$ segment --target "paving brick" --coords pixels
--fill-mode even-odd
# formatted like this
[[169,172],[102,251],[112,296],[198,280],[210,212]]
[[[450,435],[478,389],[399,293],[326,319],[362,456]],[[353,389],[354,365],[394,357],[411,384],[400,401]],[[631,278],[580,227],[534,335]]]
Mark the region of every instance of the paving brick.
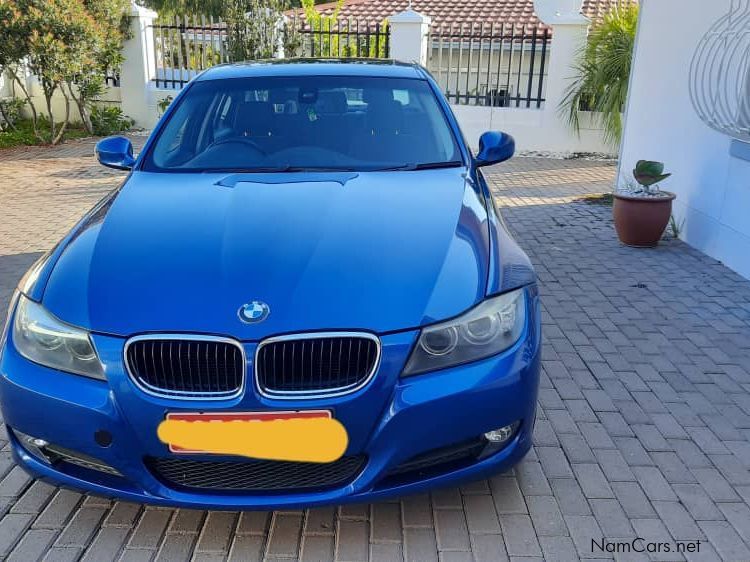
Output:
[[[155,556],[155,561],[160,562],[180,562],[190,559],[196,539],[195,534],[177,534],[171,533],[166,535],[164,540]],[[249,562],[253,560],[252,551],[244,545],[242,559]],[[257,556],[253,559],[259,561],[261,558]]]
[[[6,559],[7,562],[28,562],[31,560],[40,560],[49,549],[58,533],[56,530],[40,529],[32,529],[26,532],[10,554]],[[98,560],[106,560],[106,558],[101,558]]]
[[527,507],[516,479],[512,477],[502,476],[490,479],[490,485],[496,509],[498,514],[527,513]]
[[390,541],[401,542],[402,538],[402,532],[400,506],[398,503],[379,503],[372,505],[371,518],[371,537],[372,541]]
[[138,517],[143,507],[139,504],[118,501],[111,509],[104,522],[104,526],[116,526],[131,527]]
[[404,554],[406,562],[432,562],[438,560],[438,553],[434,528],[405,528],[404,533]]
[[261,562],[263,559],[263,551],[266,545],[265,537],[254,535],[236,535],[232,541],[232,545],[229,550],[229,560],[233,562]]
[[298,556],[302,523],[302,517],[297,515],[287,514],[274,514],[272,519],[266,551],[266,557],[280,557],[291,558]]
[[[240,514],[237,529],[237,534],[258,534],[262,535],[267,533],[270,525],[271,514],[267,512],[257,511],[244,511]],[[316,510],[310,510],[308,516],[311,521],[311,529],[322,529],[323,512]],[[327,521],[332,529],[335,508],[331,507],[326,513],[330,513],[324,521]],[[198,519],[198,527],[194,530],[198,531],[202,517]],[[175,523],[181,515],[179,511],[175,518]],[[202,516],[203,512],[199,512]]]
[[231,541],[232,536],[235,530],[237,524],[238,514],[233,512],[222,512],[215,511],[209,512],[200,534],[196,548],[196,552],[218,552],[222,553],[228,551]]
[[509,560],[502,535],[498,534],[490,534],[486,535],[471,535],[472,551],[476,562],[505,562]]
[[636,482],[613,482],[612,487],[617,499],[629,518],[633,519],[646,518],[655,518],[656,514],[651,503],[639,484]]
[[[672,487],[681,502],[690,513],[695,520],[720,520],[724,518],[714,502],[708,495],[701,485],[697,484],[673,484]],[[733,504],[721,504],[724,505],[735,505]]]
[[678,540],[693,540],[701,538],[701,532],[694,520],[682,504],[675,502],[654,501],[653,506],[668,529],[673,537]]
[[546,477],[540,463],[536,462],[531,462],[526,459],[517,466],[516,470],[520,487],[522,492],[525,496],[544,495],[551,495],[552,492]]
[[[403,562],[404,559],[403,548],[401,544],[391,543],[372,543],[370,546],[370,560],[374,561],[393,562]],[[322,557],[318,560],[324,560]]]
[[61,489],[55,495],[32,525],[36,528],[62,528],[65,524],[81,500],[81,494],[73,491]]
[[618,501],[614,499],[591,499],[590,503],[595,518],[605,536],[622,538],[633,536],[634,532],[630,524],[628,517]]
[[568,534],[565,524],[556,499],[551,496],[533,496],[528,498],[528,502],[529,512],[536,532],[538,536],[564,536]]
[[550,482],[556,499],[557,499],[560,510],[565,515],[587,515],[591,513],[589,505],[585,497],[577,480],[573,479],[555,479]]
[[64,546],[66,547],[77,546],[86,547],[97,530],[106,512],[106,508],[96,507],[84,507],[76,512],[72,519],[62,532],[56,542],[56,546]]
[[614,498],[614,494],[601,469],[598,464],[573,464],[573,469],[584,494],[586,498]]
[[16,544],[21,539],[23,534],[29,526],[33,518],[32,516],[24,514],[6,514],[0,521],[0,558],[7,556]]
[[[303,537],[302,542],[300,560],[314,562],[324,561],[333,559],[335,550],[335,539],[333,535],[310,535]],[[258,537],[250,537],[259,542]]]
[[591,546],[591,542],[593,538],[598,538],[603,536],[602,532],[596,520],[593,516],[584,516],[566,515],[565,519],[568,529],[570,530],[571,538],[578,552],[581,557],[602,558],[610,558],[606,553],[603,557],[592,551]]
[[[198,533],[202,526],[207,513],[199,510],[179,509],[173,515],[168,528],[168,532],[173,533]],[[242,515],[258,512],[244,512]],[[264,527],[263,532],[266,532]]]
[[636,479],[643,489],[647,496],[652,501],[677,501],[677,498],[670,486],[661,472],[655,467],[641,467],[639,466],[632,469],[636,477]]
[[500,521],[505,541],[506,550],[509,556],[542,556],[541,548],[538,542],[531,519],[528,515],[509,515],[500,515]]
[[737,533],[727,521],[701,521],[698,524],[718,553],[725,560],[750,560],[750,551]]
[[401,500],[402,514],[402,521],[404,526],[421,527],[431,527],[433,523],[432,516],[432,510],[431,501],[429,495],[423,495],[406,497]]
[[130,529],[125,527],[102,527],[96,535],[91,543],[86,545],[86,550],[82,559],[83,562],[97,562],[116,559],[126,542]]
[[596,459],[606,478],[609,483],[621,481],[635,481],[635,476],[622,455],[617,449],[596,449],[594,452]]
[[139,521],[127,545],[127,549],[156,549],[169,522],[172,512],[170,511],[154,509],[146,509]]
[[464,497],[464,506],[468,529],[470,533],[486,533],[491,534],[500,533],[501,531],[497,514],[492,496],[488,495],[472,495]]
[[434,514],[435,518],[435,527],[438,549],[439,551],[450,550],[470,550],[468,531],[466,519],[463,510],[453,509],[436,509]]
[[10,513],[17,513],[38,514],[56,492],[56,488],[42,481],[35,481],[32,485],[27,488],[10,509]]

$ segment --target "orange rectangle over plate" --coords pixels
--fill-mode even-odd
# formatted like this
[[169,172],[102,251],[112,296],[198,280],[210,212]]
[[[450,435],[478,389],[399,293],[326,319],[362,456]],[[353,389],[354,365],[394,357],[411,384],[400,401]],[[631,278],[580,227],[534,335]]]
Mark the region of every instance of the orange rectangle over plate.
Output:
[[[333,416],[329,410],[306,410],[304,411],[274,411],[250,412],[168,412],[165,418],[169,420],[188,421],[203,421],[218,422],[243,421],[269,421],[279,419],[306,419],[323,417],[330,418]],[[205,451],[187,450],[170,444],[169,447],[170,452],[178,454],[216,454],[211,452]]]

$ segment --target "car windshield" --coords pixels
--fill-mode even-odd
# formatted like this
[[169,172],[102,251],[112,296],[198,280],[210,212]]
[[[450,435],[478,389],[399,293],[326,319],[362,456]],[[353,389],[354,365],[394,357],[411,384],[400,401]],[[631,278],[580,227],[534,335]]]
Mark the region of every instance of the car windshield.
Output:
[[292,77],[261,77],[197,81],[182,97],[146,156],[143,169],[147,171],[204,172],[234,171],[264,172],[311,170],[391,170],[462,166],[462,156],[445,114],[426,80],[355,76],[297,76]]

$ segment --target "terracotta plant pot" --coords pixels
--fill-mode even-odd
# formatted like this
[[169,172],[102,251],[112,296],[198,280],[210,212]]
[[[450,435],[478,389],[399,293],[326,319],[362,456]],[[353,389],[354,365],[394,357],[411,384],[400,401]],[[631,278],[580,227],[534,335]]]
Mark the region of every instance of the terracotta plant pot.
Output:
[[657,245],[665,230],[670,218],[672,209],[672,202],[676,196],[673,192],[661,191],[664,197],[643,197],[614,193],[613,214],[616,231],[621,242],[629,246],[638,247],[653,247]]

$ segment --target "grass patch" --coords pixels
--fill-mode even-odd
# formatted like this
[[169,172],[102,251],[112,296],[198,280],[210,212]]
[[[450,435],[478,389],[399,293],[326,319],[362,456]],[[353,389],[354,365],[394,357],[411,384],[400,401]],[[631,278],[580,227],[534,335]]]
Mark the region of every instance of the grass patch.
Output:
[[[49,128],[46,122],[40,121],[39,126],[39,130],[46,141],[40,141],[34,134],[31,120],[21,120],[16,123],[16,131],[11,129],[0,132],[0,149],[24,146],[44,145],[49,143]],[[87,137],[91,135],[80,125],[74,124],[67,127],[64,139],[66,140]]]
[[577,201],[592,205],[611,206],[613,205],[613,196],[610,192],[606,194],[593,194],[585,196]]

